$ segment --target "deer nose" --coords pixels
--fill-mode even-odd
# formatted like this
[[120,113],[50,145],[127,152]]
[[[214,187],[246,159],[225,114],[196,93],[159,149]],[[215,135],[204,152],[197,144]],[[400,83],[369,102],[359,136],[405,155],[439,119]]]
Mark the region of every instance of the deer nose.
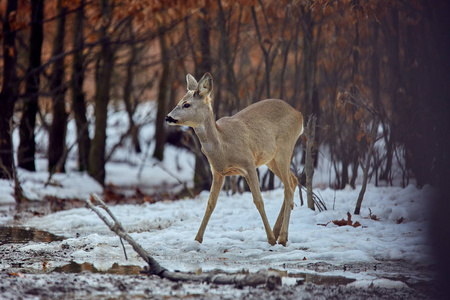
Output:
[[168,115],[168,116],[165,117],[166,124],[167,123],[176,123],[179,121],[175,119]]

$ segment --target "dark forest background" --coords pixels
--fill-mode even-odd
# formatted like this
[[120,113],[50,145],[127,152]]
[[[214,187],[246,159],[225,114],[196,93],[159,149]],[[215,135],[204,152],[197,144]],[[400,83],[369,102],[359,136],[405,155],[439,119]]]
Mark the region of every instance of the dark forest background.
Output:
[[[348,184],[355,186],[359,166],[364,162],[371,139],[370,130],[376,125],[383,147],[373,152],[369,175],[377,184],[380,179],[392,184],[393,174],[401,174],[405,186],[412,177],[419,186],[426,184],[445,185],[448,165],[448,143],[449,52],[448,1],[354,0],[333,1],[329,0],[274,1],[250,0],[231,1],[79,0],[6,0],[1,2],[0,101],[0,178],[14,178],[14,154],[18,167],[33,171],[37,154],[35,133],[38,127],[49,132],[48,168],[50,172],[64,172],[68,151],[77,145],[79,170],[84,170],[103,185],[108,156],[105,152],[107,109],[111,103],[123,103],[129,116],[130,126],[125,138],[131,138],[137,152],[141,151],[138,137],[140,124],[134,124],[133,115],[144,101],[157,101],[157,110],[154,158],[162,159],[167,140],[183,139],[182,133],[170,131],[164,124],[164,117],[185,91],[185,75],[190,72],[198,79],[204,72],[211,72],[215,78],[214,107],[217,118],[234,113],[254,102],[266,98],[281,98],[300,110],[306,118],[313,113],[317,116],[316,148],[329,149],[336,178],[333,188],[343,188]],[[208,165],[202,154],[191,145],[197,158],[195,179],[196,189],[209,188]],[[74,118],[78,129],[76,145],[67,145],[65,137],[67,121]],[[15,152],[10,133],[16,129],[20,132],[20,142]],[[89,135],[88,124],[95,126],[94,134]]]

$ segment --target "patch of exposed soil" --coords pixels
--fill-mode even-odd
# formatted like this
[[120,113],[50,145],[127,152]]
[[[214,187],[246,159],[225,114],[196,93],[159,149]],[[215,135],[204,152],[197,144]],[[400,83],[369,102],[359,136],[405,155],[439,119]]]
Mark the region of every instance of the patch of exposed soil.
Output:
[[425,294],[411,288],[394,289],[390,288],[357,288],[344,285],[319,285],[311,283],[292,285],[284,285],[275,291],[269,291],[262,287],[238,287],[227,285],[204,284],[194,283],[176,283],[153,276],[149,277],[141,275],[119,275],[85,272],[78,274],[71,273],[27,274],[9,274],[1,271],[0,276],[0,294],[2,299],[127,299],[139,298],[166,299],[192,298],[199,299],[329,299],[430,299],[430,295]]

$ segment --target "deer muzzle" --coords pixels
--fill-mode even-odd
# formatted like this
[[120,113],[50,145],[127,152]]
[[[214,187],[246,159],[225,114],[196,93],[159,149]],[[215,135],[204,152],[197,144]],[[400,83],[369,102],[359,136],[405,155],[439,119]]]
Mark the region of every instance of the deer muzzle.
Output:
[[166,123],[171,124],[175,124],[179,121],[175,119],[168,115],[168,116],[165,117],[165,119]]

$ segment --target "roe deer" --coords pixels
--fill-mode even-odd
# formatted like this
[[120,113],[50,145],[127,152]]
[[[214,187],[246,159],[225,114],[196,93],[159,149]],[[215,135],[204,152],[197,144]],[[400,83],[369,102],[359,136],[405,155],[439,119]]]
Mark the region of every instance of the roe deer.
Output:
[[[282,100],[269,99],[254,103],[231,117],[224,117],[215,122],[210,96],[213,88],[213,80],[211,74],[207,73],[197,82],[192,75],[187,74],[187,92],[176,107],[166,116],[165,121],[170,125],[189,126],[193,128],[201,143],[202,151],[207,157],[212,171],[213,179],[206,211],[195,239],[202,244],[205,229],[216,204],[218,196],[223,184],[225,176],[234,175],[241,175],[246,179],[252,193],[253,199],[263,221],[269,244],[273,245],[277,242],[285,246],[288,239],[288,229],[291,211],[293,207],[293,197],[297,182],[297,178],[291,173],[290,168],[294,147],[297,140],[303,132],[303,117],[301,113]],[[265,212],[263,200],[260,191],[256,168],[265,164],[280,178],[284,185],[284,201],[272,232]]]

